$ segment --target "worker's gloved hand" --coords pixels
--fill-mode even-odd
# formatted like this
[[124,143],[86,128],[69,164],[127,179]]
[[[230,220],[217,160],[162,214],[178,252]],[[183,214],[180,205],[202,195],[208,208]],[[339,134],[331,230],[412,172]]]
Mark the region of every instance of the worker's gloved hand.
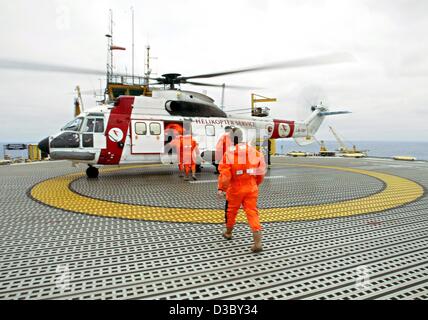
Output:
[[225,199],[226,193],[224,191],[220,190],[218,190],[217,195],[218,199],[223,200]]

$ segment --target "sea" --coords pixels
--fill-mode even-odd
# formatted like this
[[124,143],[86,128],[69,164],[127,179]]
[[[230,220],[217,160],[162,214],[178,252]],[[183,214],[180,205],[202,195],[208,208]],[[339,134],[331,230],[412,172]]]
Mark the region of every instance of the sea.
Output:
[[[353,145],[355,145],[358,150],[368,150],[367,152],[368,156],[390,158],[396,156],[410,156],[414,157],[418,160],[424,160],[428,161],[428,142],[414,142],[408,141],[404,142],[382,141],[353,141]],[[320,149],[319,143],[315,143],[305,146],[299,146],[292,140],[277,140],[276,147],[276,153],[281,154],[285,154],[292,151],[302,151],[312,153],[318,153]],[[28,144],[27,142],[0,142],[0,159],[4,159],[4,151],[12,158],[28,158],[28,150],[4,150],[3,146],[10,143],[17,144],[21,143]],[[333,151],[339,148],[339,147],[336,141],[325,141],[326,149]],[[352,148],[352,145],[348,145],[347,148]]]
[[4,159],[5,152],[11,159],[15,159],[22,158],[27,159],[28,157],[28,149],[22,150],[6,150],[6,145],[9,144],[26,144],[24,145],[33,144],[38,144],[34,142],[21,142],[12,141],[10,142],[0,142],[0,160]]
[[[361,151],[366,150],[369,157],[381,157],[390,158],[396,156],[410,156],[414,157],[418,160],[428,160],[428,142],[416,142],[408,141],[404,142],[384,141],[352,141],[352,145],[348,143],[347,147],[351,150],[354,144],[357,150]],[[304,146],[299,146],[292,140],[277,140],[276,151],[279,154],[285,154],[291,151],[302,151],[312,153],[318,153],[320,150],[320,145],[316,142],[310,145]],[[326,146],[329,151],[335,151],[340,148],[336,141],[324,141]]]

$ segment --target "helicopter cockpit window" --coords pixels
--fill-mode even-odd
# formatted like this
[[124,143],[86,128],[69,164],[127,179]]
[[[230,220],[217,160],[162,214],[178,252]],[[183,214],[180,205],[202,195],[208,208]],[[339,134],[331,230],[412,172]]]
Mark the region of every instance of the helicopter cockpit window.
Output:
[[83,118],[79,117],[80,118],[76,118],[67,124],[62,128],[61,127],[61,131],[79,131],[83,122]]
[[84,132],[93,132],[94,128],[94,125],[95,119],[87,119],[85,127]]
[[103,133],[104,131],[104,119],[98,118],[88,118],[85,123],[83,132],[90,133],[94,133],[92,132],[99,133]]
[[95,121],[95,125],[94,132],[97,133],[103,133],[104,131],[104,119],[96,119]]

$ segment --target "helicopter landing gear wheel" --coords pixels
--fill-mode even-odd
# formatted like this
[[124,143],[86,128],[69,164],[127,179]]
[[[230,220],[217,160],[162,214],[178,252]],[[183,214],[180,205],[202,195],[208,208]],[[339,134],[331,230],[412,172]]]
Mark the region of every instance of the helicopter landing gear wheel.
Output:
[[88,178],[93,179],[98,178],[99,172],[98,168],[91,166],[89,166],[86,171],[86,174]]

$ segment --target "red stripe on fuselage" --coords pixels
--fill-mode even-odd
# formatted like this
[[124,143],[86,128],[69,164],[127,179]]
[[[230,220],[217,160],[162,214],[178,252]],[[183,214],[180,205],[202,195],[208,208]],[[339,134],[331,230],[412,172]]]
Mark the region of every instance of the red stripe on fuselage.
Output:
[[[272,133],[271,139],[287,138],[292,137],[294,132],[295,126],[295,122],[293,121],[282,120],[274,119],[274,126],[273,135]],[[281,134],[280,135],[279,129],[280,131],[279,127],[281,124],[285,124],[289,126],[290,130],[287,135]],[[283,131],[283,129],[281,133],[285,133]]]
[[[125,143],[128,133],[132,110],[132,106],[134,102],[134,97],[120,97],[116,103],[115,102],[115,107],[111,110],[105,134],[107,142],[106,149],[102,149],[99,157],[98,164],[111,165],[119,164],[122,156],[123,151],[125,147]],[[114,141],[109,135],[111,129],[116,128],[123,132],[123,138],[119,141]]]

